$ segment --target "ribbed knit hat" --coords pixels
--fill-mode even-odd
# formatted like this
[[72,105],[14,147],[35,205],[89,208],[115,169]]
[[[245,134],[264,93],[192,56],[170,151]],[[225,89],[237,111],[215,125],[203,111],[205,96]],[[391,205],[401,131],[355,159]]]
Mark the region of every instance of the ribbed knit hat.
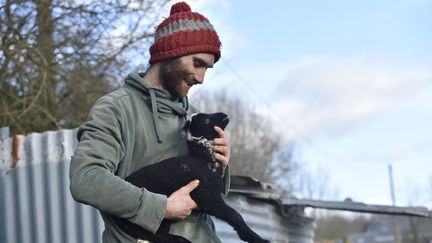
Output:
[[156,29],[154,42],[150,48],[150,58],[149,63],[153,63],[166,60],[173,58],[200,52],[215,54],[215,62],[217,62],[221,56],[220,51],[221,44],[217,34],[209,20],[202,15],[196,12],[192,12],[190,6],[184,2],[180,2],[175,4],[171,7],[170,16],[160,23]]

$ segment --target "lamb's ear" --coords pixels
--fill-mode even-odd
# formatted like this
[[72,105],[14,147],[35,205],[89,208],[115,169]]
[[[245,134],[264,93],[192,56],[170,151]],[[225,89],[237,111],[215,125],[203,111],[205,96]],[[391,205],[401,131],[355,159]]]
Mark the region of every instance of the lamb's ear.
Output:
[[183,131],[188,131],[190,129],[191,121],[189,120],[188,119],[185,123],[184,128],[183,126]]
[[191,122],[193,118],[197,113],[193,113],[195,114],[189,115],[191,116],[187,118],[189,119],[186,119],[185,126],[184,124],[183,131],[187,131],[190,130]]

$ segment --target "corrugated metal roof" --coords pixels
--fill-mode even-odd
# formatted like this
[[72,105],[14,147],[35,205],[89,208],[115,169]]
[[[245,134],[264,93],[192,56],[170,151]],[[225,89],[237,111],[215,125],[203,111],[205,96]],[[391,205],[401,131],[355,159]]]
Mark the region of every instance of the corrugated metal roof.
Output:
[[299,199],[286,194],[282,194],[278,191],[273,189],[267,184],[260,183],[260,182],[247,177],[240,177],[235,180],[242,182],[238,182],[240,186],[232,188],[232,192],[233,192],[255,198],[274,201],[286,208],[297,207],[303,208],[308,207],[335,210],[340,210],[356,212],[361,212],[378,214],[399,215],[423,217],[428,217],[432,218],[432,212],[425,207],[406,207],[382,205],[370,204],[363,203],[350,200],[340,201],[310,200],[312,199]]
[[318,208],[340,210],[358,212],[362,212],[378,214],[399,215],[409,216],[426,217],[432,217],[432,212],[425,207],[409,207],[391,206],[370,204],[366,204],[361,202],[347,201],[332,201],[314,200],[304,199],[286,198],[282,198],[282,204],[285,206],[297,206]]

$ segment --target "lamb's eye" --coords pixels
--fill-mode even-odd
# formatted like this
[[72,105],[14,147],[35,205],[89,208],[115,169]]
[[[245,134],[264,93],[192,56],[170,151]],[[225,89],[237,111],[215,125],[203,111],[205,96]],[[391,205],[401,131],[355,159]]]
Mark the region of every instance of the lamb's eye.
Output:
[[206,119],[205,120],[205,124],[209,124],[210,123],[210,119],[208,118]]

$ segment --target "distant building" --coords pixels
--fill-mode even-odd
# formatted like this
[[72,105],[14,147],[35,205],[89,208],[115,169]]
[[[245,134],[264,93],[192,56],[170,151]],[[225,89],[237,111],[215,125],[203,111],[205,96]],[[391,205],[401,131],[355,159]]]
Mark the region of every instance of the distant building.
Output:
[[366,226],[363,233],[354,234],[348,237],[350,243],[395,243],[397,238],[397,233],[399,230],[399,242],[404,243],[432,243],[432,218],[407,217],[395,216],[390,217],[384,217],[371,220]]

